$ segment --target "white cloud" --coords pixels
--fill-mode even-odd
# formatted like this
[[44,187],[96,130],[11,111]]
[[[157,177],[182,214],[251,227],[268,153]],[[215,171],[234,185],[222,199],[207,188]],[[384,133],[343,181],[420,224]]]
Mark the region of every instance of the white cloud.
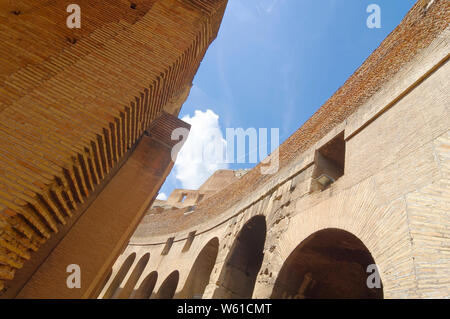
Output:
[[192,117],[188,115],[181,119],[191,125],[190,133],[178,156],[174,166],[175,176],[181,183],[182,188],[187,189],[198,189],[209,177],[214,172],[219,169],[225,169],[229,167],[224,161],[226,142],[220,129],[219,122],[219,116],[209,109],[205,113],[197,109]]
[[167,200],[167,196],[166,194],[162,192],[163,193],[159,193],[156,198],[156,199],[161,200]]

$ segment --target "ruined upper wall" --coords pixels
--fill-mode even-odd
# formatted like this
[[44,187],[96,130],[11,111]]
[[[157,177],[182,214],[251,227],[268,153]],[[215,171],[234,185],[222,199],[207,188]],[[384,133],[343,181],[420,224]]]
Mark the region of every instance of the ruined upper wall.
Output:
[[[449,25],[450,19],[450,2],[445,0],[437,0],[433,1],[420,0],[413,7],[397,27],[344,84],[309,120],[281,145],[279,149],[280,169],[287,166],[298,158],[306,151],[356,111],[386,84],[405,66],[424,49],[428,47]],[[155,216],[144,220],[146,224],[138,229],[140,236],[148,236],[172,233],[188,228],[206,221],[222,213],[244,198],[248,197],[253,191],[271,180],[275,175],[262,175],[260,171],[261,163],[241,179],[227,188],[204,201],[197,206],[195,214],[183,215],[184,210],[172,211],[167,214]]]
[[[238,180],[241,176],[241,171],[238,171],[222,169],[218,170],[211,175],[212,176],[200,186],[199,191],[203,192],[212,191],[216,192],[221,190]],[[242,176],[245,174],[243,172]]]
[[11,1],[0,4],[1,29],[0,36],[0,277],[0,291],[6,281],[14,278],[15,271],[23,266],[25,261],[49,239],[85,208],[86,204],[95,196],[108,178],[132,150],[152,122],[164,109],[176,115],[188,92],[195,74],[208,46],[216,36],[226,5],[226,0],[144,0],[128,1],[95,1],[81,0],[77,2],[81,8],[81,28],[70,30],[66,25],[68,1],[51,1],[33,0],[29,1]]
[[146,214],[154,214],[165,213],[167,209],[172,210],[172,209],[190,207],[190,208],[216,193],[233,183],[243,176],[248,170],[232,170],[222,169],[215,172],[200,186],[198,190],[178,189],[173,190],[172,192],[166,200],[156,200]]

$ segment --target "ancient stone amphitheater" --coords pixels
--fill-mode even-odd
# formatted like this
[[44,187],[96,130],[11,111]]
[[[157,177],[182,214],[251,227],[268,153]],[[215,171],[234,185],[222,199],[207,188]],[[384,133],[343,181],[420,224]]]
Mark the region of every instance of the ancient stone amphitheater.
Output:
[[[400,298],[450,297],[450,140],[449,40],[450,3],[446,1],[419,1],[400,24],[381,45],[330,99],[295,133],[279,148],[281,168],[276,175],[262,175],[259,166],[239,178],[231,171],[218,171],[198,190],[175,190],[166,202],[156,201],[146,215],[112,269],[112,274],[99,297],[108,298]],[[367,282],[372,264],[377,266],[381,281],[380,287],[369,288]],[[320,177],[329,178],[322,184]]]
[[[0,6],[2,21],[1,45],[0,170],[0,284],[4,298],[395,298],[450,298],[450,97],[449,82],[450,30],[450,2],[445,0],[422,0],[417,2],[400,24],[326,103],[278,149],[280,167],[276,174],[262,174],[263,162],[248,172],[218,171],[197,190],[175,190],[166,201],[153,200],[171,168],[170,151],[175,142],[169,137],[173,128],[190,126],[176,118],[204,53],[216,35],[226,6],[226,0],[136,0],[132,9],[128,1],[105,1],[85,6],[85,27],[74,31],[57,22],[67,15],[61,1],[48,2],[35,0]],[[66,284],[68,264],[78,264],[82,271],[82,288],[70,289]],[[102,16],[102,4],[110,4],[109,15]]]

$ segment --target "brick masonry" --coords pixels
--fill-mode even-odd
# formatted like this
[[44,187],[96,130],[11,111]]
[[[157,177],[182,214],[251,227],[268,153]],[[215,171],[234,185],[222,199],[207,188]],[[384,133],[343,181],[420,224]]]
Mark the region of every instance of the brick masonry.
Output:
[[71,30],[66,27],[66,1],[45,1],[37,0],[8,2],[0,5],[2,20],[0,90],[0,228],[0,289],[7,287],[18,269],[22,268],[35,252],[74,218],[102,185],[163,110],[176,115],[188,93],[195,73],[209,45],[216,36],[227,1],[197,0],[188,1],[170,0],[137,0],[133,9],[127,1],[77,2],[82,7],[82,28]]
[[[186,208],[168,210],[158,213],[151,210],[137,229],[129,244],[114,265],[110,279],[99,297],[103,297],[107,288],[121,289],[127,282],[132,271],[142,256],[151,254],[133,285],[137,292],[147,276],[157,274],[157,279],[148,296],[158,297],[160,291],[167,288],[167,278],[177,272],[179,280],[174,283],[174,297],[186,297],[182,293],[193,284],[189,279],[189,274],[194,271],[200,252],[215,238],[219,239],[218,251],[203,294],[203,298],[236,296],[225,288],[228,279],[222,275],[238,242],[237,238],[248,222],[258,215],[264,216],[267,228],[260,271],[257,275],[252,298],[267,298],[271,296],[279,274],[296,248],[306,243],[318,232],[333,229],[344,230],[359,239],[377,264],[383,284],[384,298],[450,298],[449,160],[450,92],[448,87],[450,46],[449,1],[434,1],[427,9],[428,1],[418,1],[402,22],[367,60],[312,118],[280,147],[281,168],[276,175],[260,176],[259,165],[233,184],[200,202],[192,214],[185,214]],[[312,178],[317,164],[315,152],[343,131],[345,140],[345,174],[323,191],[312,189]],[[182,251],[191,233],[195,231],[195,237],[188,251]],[[160,255],[169,238],[174,238],[168,254]],[[134,261],[121,268],[130,255],[136,256]],[[119,268],[124,275],[119,282],[115,280]]]

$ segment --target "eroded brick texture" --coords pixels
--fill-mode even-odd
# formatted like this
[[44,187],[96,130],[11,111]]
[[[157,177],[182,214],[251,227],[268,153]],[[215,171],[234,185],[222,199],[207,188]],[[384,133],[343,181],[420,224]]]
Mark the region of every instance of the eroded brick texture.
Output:
[[156,117],[169,105],[171,112],[177,114],[181,105],[180,96],[186,97],[194,75],[207,48],[216,36],[227,1],[199,0],[136,0],[132,9],[129,1],[78,1],[82,11],[82,29],[67,29],[66,24],[66,1],[50,1],[35,0],[7,2],[0,5],[1,26],[0,41],[0,225],[0,290],[6,281],[13,279],[15,270],[21,268],[32,252],[36,250],[75,214],[79,214],[78,209],[101,184],[127,151],[131,149]]

